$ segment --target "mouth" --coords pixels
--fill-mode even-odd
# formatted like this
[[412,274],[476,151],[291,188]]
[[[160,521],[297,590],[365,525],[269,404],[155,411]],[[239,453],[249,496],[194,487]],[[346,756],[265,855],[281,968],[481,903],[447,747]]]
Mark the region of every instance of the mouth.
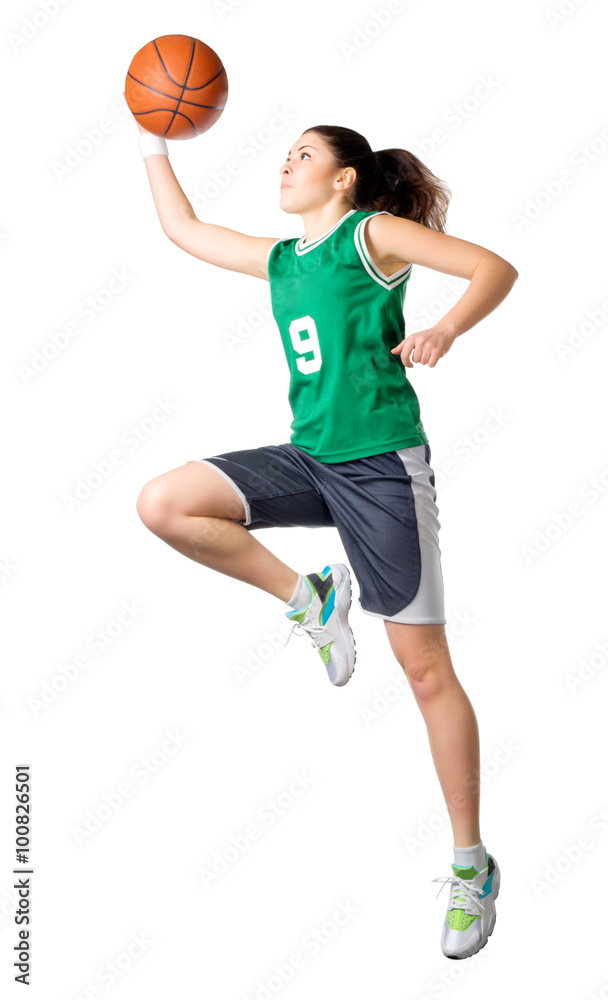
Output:
[[282,189],[291,187],[291,185],[285,184],[281,184],[281,190],[284,190]]

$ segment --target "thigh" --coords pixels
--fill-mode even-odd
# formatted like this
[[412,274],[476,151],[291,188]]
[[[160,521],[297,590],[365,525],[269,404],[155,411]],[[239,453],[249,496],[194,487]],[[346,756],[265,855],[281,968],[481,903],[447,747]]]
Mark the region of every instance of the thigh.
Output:
[[244,504],[230,484],[213,466],[204,465],[197,461],[189,461],[184,465],[169,471],[149,481],[142,490],[137,504],[140,514],[144,516],[164,517],[174,515],[211,516],[228,518],[236,521],[244,520],[246,515]]
[[443,624],[408,624],[385,620],[385,627],[390,646],[400,664],[414,671],[423,671],[430,668],[445,667],[452,667],[445,627]]
[[268,527],[285,527],[296,526],[319,527],[334,526],[334,521],[320,489],[314,465],[303,462],[295,449],[288,444],[233,451],[197,460],[201,465],[209,467],[221,476],[242,502],[245,516],[240,521],[249,530]]

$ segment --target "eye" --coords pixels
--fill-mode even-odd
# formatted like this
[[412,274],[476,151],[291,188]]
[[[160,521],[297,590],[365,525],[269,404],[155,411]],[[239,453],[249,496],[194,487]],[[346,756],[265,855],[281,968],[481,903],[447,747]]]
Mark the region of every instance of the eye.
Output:
[[[303,156],[305,155],[310,157],[310,153],[309,155],[306,151],[302,151],[301,156]],[[286,162],[290,162],[290,158],[289,156],[286,158]]]

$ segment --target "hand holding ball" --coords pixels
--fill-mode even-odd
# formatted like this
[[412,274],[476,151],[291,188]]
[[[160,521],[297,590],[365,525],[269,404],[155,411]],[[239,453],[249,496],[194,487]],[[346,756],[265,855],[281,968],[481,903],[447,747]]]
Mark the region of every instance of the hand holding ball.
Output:
[[228,93],[227,75],[220,58],[212,48],[198,39],[183,34],[160,36],[148,43],[135,54],[128,69],[124,94],[126,101],[138,124],[140,133],[147,132],[168,139],[188,139],[204,133],[218,120],[224,108]]

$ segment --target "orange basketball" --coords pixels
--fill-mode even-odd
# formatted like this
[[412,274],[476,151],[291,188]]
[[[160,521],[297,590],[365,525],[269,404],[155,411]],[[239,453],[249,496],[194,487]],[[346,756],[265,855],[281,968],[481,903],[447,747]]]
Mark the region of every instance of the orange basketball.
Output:
[[215,51],[201,40],[182,34],[158,36],[144,46],[134,56],[129,67],[125,84],[125,96],[128,106],[138,122],[150,133],[170,139],[189,139],[207,131],[219,118],[224,108],[228,92],[227,76],[221,60]]

